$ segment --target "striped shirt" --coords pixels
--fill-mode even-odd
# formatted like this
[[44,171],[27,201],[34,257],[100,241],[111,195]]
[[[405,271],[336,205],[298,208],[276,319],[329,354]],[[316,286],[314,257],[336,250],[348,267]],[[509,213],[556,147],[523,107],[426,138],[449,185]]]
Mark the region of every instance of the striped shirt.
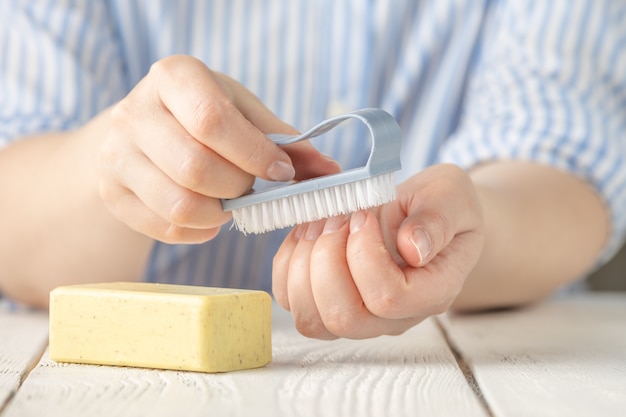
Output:
[[[434,163],[451,162],[466,168],[497,159],[535,161],[568,171],[592,183],[607,203],[612,215],[612,233],[604,255],[605,260],[619,247],[626,229],[626,54],[626,2],[618,0],[491,1],[487,0],[314,0],[108,0],[9,0],[0,2],[0,147],[31,133],[75,128],[127,94],[148,71],[152,63],[171,54],[189,54],[240,81],[280,117],[302,131],[331,115],[365,107],[381,107],[398,119],[404,134],[401,180]],[[201,245],[169,245],[156,242],[146,269],[147,281],[270,289],[272,257],[287,231],[245,237],[225,226],[216,239]],[[370,153],[360,127],[351,125],[313,141],[316,146],[348,168],[362,165]]]

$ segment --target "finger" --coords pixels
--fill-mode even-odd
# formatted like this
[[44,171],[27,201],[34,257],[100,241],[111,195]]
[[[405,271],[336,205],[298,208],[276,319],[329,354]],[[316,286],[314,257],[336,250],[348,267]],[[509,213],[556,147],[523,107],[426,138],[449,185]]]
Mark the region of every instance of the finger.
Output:
[[306,225],[295,249],[292,254],[288,271],[288,288],[287,288],[290,310],[292,314],[296,328],[303,335],[320,339],[335,339],[334,335],[326,329],[321,318],[313,296],[310,279],[311,256],[311,252],[317,238],[321,233],[324,225],[324,221],[319,221]]
[[140,131],[125,132],[134,137],[137,145],[156,166],[175,182],[181,186],[206,196],[218,198],[235,198],[250,190],[254,181],[254,177],[240,169],[196,140],[180,126],[170,113],[158,108],[151,112],[155,123],[146,123]]
[[303,180],[320,176],[338,173],[342,170],[338,162],[322,154],[307,141],[283,147],[288,153],[292,160],[296,173],[295,180]]
[[295,226],[285,239],[279,248],[273,259],[272,274],[272,292],[278,304],[286,310],[290,310],[287,288],[288,282],[289,264],[293,253],[301,237],[302,232],[306,229],[306,224]]
[[[469,266],[462,261],[472,259],[475,254],[468,254],[476,245],[467,240],[469,234],[462,234],[456,238],[429,263],[423,267],[399,267],[385,248],[379,225],[374,216],[366,212],[359,212],[359,215],[353,215],[347,251],[349,264],[359,290],[368,309],[377,316],[390,319],[400,319],[414,317],[424,317],[445,312],[461,288]],[[367,251],[362,249],[370,247]]]
[[350,233],[346,250],[348,263],[353,275],[355,283],[368,310],[378,317],[393,319],[402,319],[419,315],[419,309],[412,307],[413,300],[408,300],[406,296],[410,283],[406,282],[403,272],[393,259],[386,247],[380,227],[374,216],[367,211],[360,211],[352,214],[350,225]]
[[[474,188],[466,173],[457,168],[449,166],[440,166],[432,168],[425,173],[426,177],[418,183],[414,181],[408,181],[399,187],[399,195],[413,195],[418,188],[420,195],[436,196],[445,194],[446,198],[414,198],[405,204],[404,209],[408,214],[400,226],[397,235],[397,248],[404,260],[410,265],[415,267],[425,265],[438,255],[459,234],[482,228],[481,212],[478,201],[473,192]],[[429,178],[437,174],[437,178]]]
[[403,268],[407,281],[415,283],[410,296],[423,306],[423,311],[431,315],[444,313],[448,309],[463,287],[464,282],[479,256],[482,246],[482,236],[477,232],[464,232],[456,235],[451,242],[424,266],[415,268],[410,266]]
[[[164,59],[154,64],[150,71],[155,79],[158,97],[163,104],[192,136],[238,167],[255,176],[270,180],[287,181],[293,179],[295,172],[288,154],[270,140],[241,113],[234,103],[234,99],[208,68],[200,61],[190,57],[177,56]],[[269,118],[273,116],[265,107],[253,102],[249,111],[263,113]]]
[[167,222],[147,208],[139,198],[128,189],[110,184],[105,183],[101,183],[100,193],[107,207],[114,216],[123,220],[130,228],[151,238],[157,240],[172,244],[185,243],[189,244],[207,242],[216,236],[220,229],[219,227],[203,229],[183,228]]
[[202,229],[219,227],[230,219],[229,214],[223,212],[220,202],[216,199],[207,197],[186,189],[178,185],[157,168],[140,151],[128,153],[115,159],[117,166],[107,168],[116,170],[109,175],[117,178],[124,187],[132,191],[143,203],[146,207],[159,216],[165,221],[178,227]]
[[349,231],[348,216],[338,216],[327,221],[322,235],[318,238],[311,255],[311,285],[316,304],[325,328],[333,334],[339,337],[354,339],[361,339],[378,336],[384,334],[398,334],[407,329],[408,323],[383,319],[375,316],[367,309],[353,280],[346,258],[346,248]]

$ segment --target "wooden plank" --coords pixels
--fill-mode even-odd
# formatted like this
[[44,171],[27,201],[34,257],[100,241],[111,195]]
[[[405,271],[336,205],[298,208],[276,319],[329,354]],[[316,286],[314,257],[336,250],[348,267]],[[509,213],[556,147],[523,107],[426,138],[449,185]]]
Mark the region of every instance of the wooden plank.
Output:
[[46,313],[11,307],[5,302],[0,302],[0,412],[5,406],[6,402],[10,400],[17,390],[27,374],[37,362],[47,344],[48,336],[48,318]]
[[45,356],[23,385],[2,417],[9,417],[48,416],[170,416],[175,415],[196,416],[383,416],[486,416],[484,409],[467,383],[435,322],[427,321],[401,336],[359,341],[339,340],[330,342],[307,339],[296,332],[289,315],[277,307],[274,311],[273,334],[273,363],[264,368],[221,374],[210,374],[54,363]]
[[443,323],[453,344],[468,363],[493,415],[497,417],[535,416],[584,416],[623,417],[626,412],[626,295],[606,294],[556,300],[527,309],[471,316],[448,316]]

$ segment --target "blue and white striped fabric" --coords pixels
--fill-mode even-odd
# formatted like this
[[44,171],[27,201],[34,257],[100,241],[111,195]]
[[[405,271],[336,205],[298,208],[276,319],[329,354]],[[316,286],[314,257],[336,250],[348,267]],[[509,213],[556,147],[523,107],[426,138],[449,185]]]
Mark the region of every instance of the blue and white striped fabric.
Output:
[[[336,113],[364,107],[381,107],[395,115],[405,134],[402,179],[433,163],[446,160],[467,168],[494,159],[532,160],[567,170],[593,183],[609,204],[613,218],[613,231],[606,252],[607,257],[620,245],[626,225],[626,2],[617,0],[492,1],[486,0],[375,1],[349,0],[215,0],[211,1],[125,0],[96,1],[78,0],[8,0],[0,2],[0,147],[31,133],[75,128],[127,94],[157,59],[174,54],[190,54],[204,61],[210,68],[229,74],[252,90],[280,117],[302,130]],[[286,231],[248,238],[226,227],[215,240],[203,245],[155,245],[145,274],[148,281],[270,289],[271,260]],[[315,141],[316,146],[348,167],[361,165],[370,153],[359,127],[348,128]]]

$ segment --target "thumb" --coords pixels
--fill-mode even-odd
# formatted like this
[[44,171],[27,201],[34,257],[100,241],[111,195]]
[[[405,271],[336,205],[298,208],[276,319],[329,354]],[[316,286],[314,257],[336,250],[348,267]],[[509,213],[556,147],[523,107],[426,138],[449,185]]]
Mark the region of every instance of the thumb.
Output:
[[296,172],[295,180],[302,180],[336,173],[341,171],[340,165],[334,160],[322,154],[308,141],[304,141],[294,144],[285,146],[284,149],[290,157]]
[[450,224],[440,213],[434,214],[435,213],[414,212],[407,217],[400,226],[397,237],[397,247],[399,252],[402,257],[410,266],[417,267],[423,266],[427,264],[452,241],[455,233]]

